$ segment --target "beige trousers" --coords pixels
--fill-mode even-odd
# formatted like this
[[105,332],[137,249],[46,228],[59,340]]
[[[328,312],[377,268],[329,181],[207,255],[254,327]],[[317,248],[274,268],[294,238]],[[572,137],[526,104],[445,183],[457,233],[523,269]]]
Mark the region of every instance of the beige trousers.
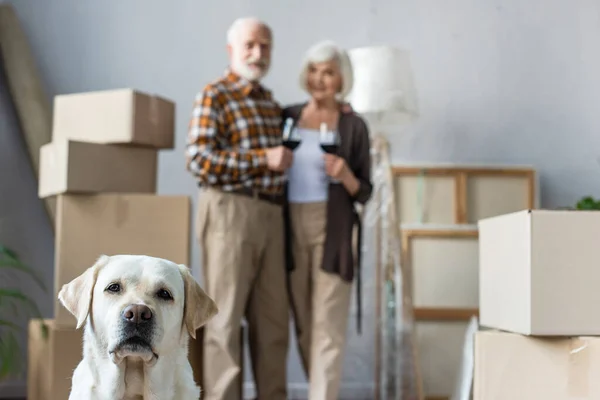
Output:
[[284,252],[282,207],[255,198],[227,193],[212,189],[201,190],[198,207],[197,232],[202,250],[204,279],[207,294],[214,299],[219,309],[218,314],[205,326],[204,339],[204,383],[202,399],[215,400],[240,400],[241,371],[240,324],[243,317],[247,319],[249,346],[258,400],[287,400],[286,381],[286,369],[289,334],[289,310],[287,299]]
[[342,376],[342,367],[352,285],[344,281],[337,275],[322,271],[321,265],[325,240],[326,216],[326,203],[309,203],[307,204],[290,204],[290,210],[293,241],[294,269],[290,274],[290,294],[298,341],[299,351],[309,382],[309,400],[337,400]]

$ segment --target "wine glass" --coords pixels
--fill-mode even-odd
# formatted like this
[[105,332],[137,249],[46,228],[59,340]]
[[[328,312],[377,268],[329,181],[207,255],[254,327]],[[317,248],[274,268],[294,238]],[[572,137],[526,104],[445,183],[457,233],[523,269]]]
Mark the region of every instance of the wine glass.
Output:
[[[325,153],[337,155],[338,149],[341,141],[338,130],[328,130],[326,123],[322,123],[320,127],[320,147]],[[336,179],[330,178],[331,183],[340,183]]]
[[283,130],[283,146],[284,146],[293,151],[299,146],[302,140],[294,124],[294,120],[291,118],[287,118]]
[[328,130],[326,124],[322,122],[320,129],[320,146],[324,152],[331,154],[337,154],[338,149],[340,144],[340,139],[339,134],[337,130]]

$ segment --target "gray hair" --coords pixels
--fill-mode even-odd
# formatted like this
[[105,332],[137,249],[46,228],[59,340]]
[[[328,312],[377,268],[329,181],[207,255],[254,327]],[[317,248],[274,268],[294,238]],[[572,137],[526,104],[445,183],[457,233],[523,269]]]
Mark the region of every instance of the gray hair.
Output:
[[300,87],[304,90],[308,92],[307,81],[309,64],[332,61],[337,61],[340,70],[342,83],[338,98],[343,99],[350,93],[353,85],[353,73],[351,61],[346,51],[339,47],[332,41],[322,41],[310,47],[305,54],[300,73],[299,80]]
[[263,21],[255,17],[242,17],[235,20],[232,24],[227,31],[227,44],[233,44],[239,36],[239,31],[244,27],[255,24],[264,28],[268,30],[271,35],[271,28]]

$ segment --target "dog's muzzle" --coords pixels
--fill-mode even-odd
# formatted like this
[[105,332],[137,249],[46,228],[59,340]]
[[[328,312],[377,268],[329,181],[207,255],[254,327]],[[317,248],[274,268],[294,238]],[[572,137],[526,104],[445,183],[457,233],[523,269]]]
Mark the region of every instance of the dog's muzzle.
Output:
[[113,357],[120,362],[121,359],[128,356],[139,356],[147,362],[151,360],[157,361],[158,356],[154,351],[152,347],[152,340],[155,324],[155,319],[152,310],[145,305],[133,304],[128,306],[122,311],[121,318],[121,337],[117,346],[110,352]]

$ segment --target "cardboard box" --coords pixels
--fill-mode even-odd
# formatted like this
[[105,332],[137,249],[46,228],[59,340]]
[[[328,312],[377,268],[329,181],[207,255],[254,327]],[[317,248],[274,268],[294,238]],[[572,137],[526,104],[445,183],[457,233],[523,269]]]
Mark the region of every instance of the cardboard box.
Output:
[[190,257],[190,234],[191,204],[189,196],[162,196],[143,194],[100,194],[96,195],[58,195],[57,202],[55,248],[55,324],[72,327],[76,325],[76,319],[59,302],[57,296],[62,286],[78,276],[94,263],[101,254],[140,254],[164,258],[174,262],[189,265]]
[[[58,328],[52,319],[43,320],[33,319],[29,321],[28,334],[28,351],[27,400],[49,400],[68,399],[72,383],[71,379],[74,370],[82,359],[83,329],[77,330],[69,328]],[[47,336],[43,335],[41,327],[42,321],[47,325]]]
[[53,126],[53,139],[70,139],[103,144],[130,144],[151,147],[161,149],[174,149],[175,115],[175,103],[162,97],[154,96],[131,89],[118,89],[90,92],[58,95],[54,99]]
[[524,334],[574,336],[583,335],[600,335],[600,313],[598,313],[600,272],[598,265],[600,258],[600,211],[533,210],[513,213],[486,219],[479,221],[480,268],[479,279],[480,325],[487,327]]
[[565,400],[600,399],[600,362],[600,337],[548,338],[537,338],[505,332],[489,331],[482,331],[475,334],[475,355],[473,400]]
[[42,146],[40,152],[40,163],[38,197],[42,198],[65,193],[106,193],[111,192],[152,193],[156,192],[158,149],[115,145],[108,145],[68,140],[57,140]]

